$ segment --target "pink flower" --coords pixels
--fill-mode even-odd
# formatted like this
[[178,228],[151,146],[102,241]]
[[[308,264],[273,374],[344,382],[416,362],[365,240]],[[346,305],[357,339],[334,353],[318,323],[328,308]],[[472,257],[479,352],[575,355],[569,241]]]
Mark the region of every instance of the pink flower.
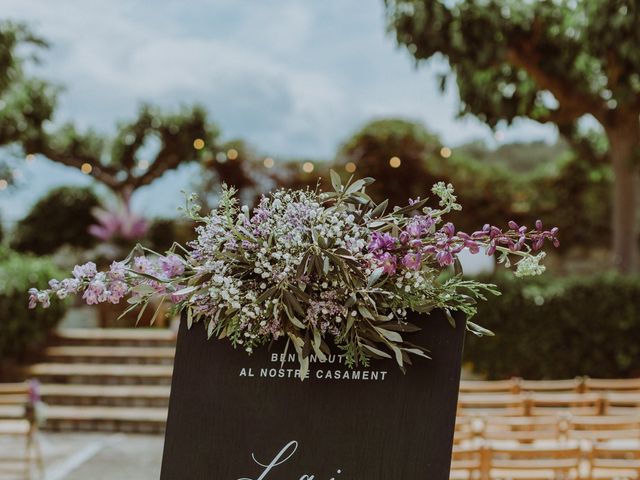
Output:
[[402,261],[402,265],[408,269],[416,271],[421,269],[421,255],[418,251],[418,253],[408,253],[403,257]]

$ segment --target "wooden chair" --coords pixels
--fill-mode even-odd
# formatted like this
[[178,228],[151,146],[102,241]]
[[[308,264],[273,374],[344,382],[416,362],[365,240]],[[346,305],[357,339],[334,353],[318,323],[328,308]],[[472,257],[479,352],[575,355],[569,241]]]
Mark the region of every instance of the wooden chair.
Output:
[[598,379],[586,377],[584,380],[584,389],[588,392],[629,392],[631,391],[640,392],[640,378],[614,379]]
[[627,447],[596,444],[592,448],[590,456],[590,472],[589,479],[636,480],[640,479],[640,447]]
[[615,440],[636,440],[640,441],[640,415],[636,416],[572,416],[568,418],[568,438],[578,440],[587,440],[591,442],[601,442]]
[[556,415],[560,414],[583,415],[598,415],[602,413],[603,399],[602,395],[595,393],[535,393],[529,395],[526,400],[527,406],[527,413],[531,415]]
[[458,411],[460,415],[469,415],[473,416],[486,415],[512,416],[525,415],[526,411],[524,397],[517,394],[506,394],[460,394],[458,401]]
[[469,443],[475,437],[474,424],[475,419],[471,417],[460,416],[456,418],[454,434],[454,445],[459,445],[463,443]]
[[514,394],[519,392],[519,387],[518,385],[519,381],[518,377],[505,380],[494,380],[490,381],[478,380],[462,380],[460,383],[460,394]]
[[640,415],[640,392],[635,392],[628,391],[624,392],[608,392],[603,394],[603,413],[610,415]]
[[571,379],[551,380],[520,380],[519,385],[521,392],[551,392],[580,393],[583,388],[583,379],[580,377]]
[[17,456],[11,452],[7,455],[0,452],[0,472],[22,475],[25,479],[32,479],[32,464],[35,463],[39,471],[40,477],[44,477],[44,464],[37,436],[37,425],[35,417],[35,403],[39,400],[38,386],[35,382],[28,383],[0,384],[0,436],[23,437],[25,444],[24,456]]
[[452,453],[452,460],[451,465],[450,480],[471,480],[475,478],[479,478],[481,474],[483,466],[483,459],[484,451],[482,447],[462,447],[454,445]]
[[502,417],[488,416],[483,419],[483,427],[480,433],[481,438],[490,442],[503,442],[507,441],[525,444],[530,444],[538,442],[542,442],[558,444],[567,440],[568,421],[563,417],[554,416],[544,417]]
[[555,447],[523,446],[508,448],[497,447],[492,445],[487,450],[488,479],[521,480],[552,480],[561,479],[565,480],[578,478],[581,453],[579,446],[559,446]]

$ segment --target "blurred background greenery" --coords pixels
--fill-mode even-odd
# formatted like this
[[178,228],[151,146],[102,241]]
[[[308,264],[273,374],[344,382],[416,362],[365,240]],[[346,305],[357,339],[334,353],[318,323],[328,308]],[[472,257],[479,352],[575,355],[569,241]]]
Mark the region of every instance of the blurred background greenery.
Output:
[[0,358],[19,355],[42,340],[71,304],[59,305],[46,313],[28,313],[25,304],[27,286],[37,285],[79,261],[97,257],[104,263],[116,259],[139,241],[157,250],[167,249],[173,241],[189,241],[192,227],[181,218],[151,218],[133,211],[132,200],[139,190],[187,164],[195,166],[192,184],[209,207],[215,206],[217,190],[223,181],[236,186],[247,204],[275,187],[316,186],[319,176],[325,188],[329,169],[348,175],[376,177],[371,193],[376,201],[387,197],[394,206],[429,193],[430,186],[440,179],[454,184],[464,208],[451,219],[459,229],[474,230],[486,223],[505,225],[509,219],[529,226],[539,217],[548,226],[559,226],[562,246],[550,256],[548,273],[531,281],[515,280],[499,269],[488,278],[499,285],[505,294],[482,305],[477,321],[499,333],[494,339],[468,339],[466,362],[478,374],[492,378],[519,375],[529,378],[560,378],[583,374],[615,377],[640,375],[640,280],[638,270],[640,108],[640,4],[631,0],[524,2],[506,0],[442,2],[434,0],[387,0],[384,4],[388,29],[419,67],[434,57],[448,61],[448,69],[439,77],[443,91],[455,84],[460,96],[460,115],[473,115],[500,133],[500,128],[522,118],[555,125],[560,136],[553,142],[536,140],[494,144],[481,140],[451,146],[420,122],[408,117],[373,118],[354,132],[347,132],[333,155],[326,158],[293,158],[263,153],[263,147],[241,139],[227,140],[204,106],[197,104],[172,111],[149,104],[142,105],[133,119],[118,124],[109,135],[54,120],[61,93],[60,85],[34,75],[33,63],[47,60],[48,42],[30,25],[7,20],[0,23],[0,144],[5,152],[0,170],[0,196],[30,187],[15,175],[15,164],[39,158],[79,170],[94,181],[88,186],[68,185],[44,193],[22,220],[5,225],[0,254]]

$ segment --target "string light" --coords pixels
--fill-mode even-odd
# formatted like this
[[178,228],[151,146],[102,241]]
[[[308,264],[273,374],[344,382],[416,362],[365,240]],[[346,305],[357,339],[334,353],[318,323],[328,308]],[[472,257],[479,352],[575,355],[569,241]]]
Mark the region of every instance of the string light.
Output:
[[0,179],[0,190],[5,190],[8,186],[8,181],[5,179]]
[[88,175],[89,174],[92,172],[93,168],[89,163],[83,163],[81,167],[81,172]]
[[229,160],[234,160],[238,158],[239,154],[237,150],[232,148],[227,151],[227,156]]
[[275,163],[273,158],[269,157],[268,157],[264,159],[263,163],[266,168],[271,168],[273,167]]
[[393,157],[391,157],[389,161],[389,165],[393,168],[399,168],[401,164],[401,161],[399,157],[395,156]]
[[450,148],[446,147],[442,147],[440,150],[440,155],[444,158],[448,158],[451,156],[452,152],[452,151]]
[[356,168],[356,164],[353,162],[347,162],[345,166],[345,170],[349,173],[351,173],[355,172]]
[[204,148],[205,144],[204,140],[200,138],[196,138],[193,142],[193,146],[196,150],[200,150]]
[[314,168],[314,166],[312,162],[305,162],[302,167],[302,169],[305,173],[309,173],[313,172]]

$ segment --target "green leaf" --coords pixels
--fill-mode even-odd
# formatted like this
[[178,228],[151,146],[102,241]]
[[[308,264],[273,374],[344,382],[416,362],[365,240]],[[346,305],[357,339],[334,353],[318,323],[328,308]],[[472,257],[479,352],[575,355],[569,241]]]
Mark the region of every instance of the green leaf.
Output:
[[380,278],[384,272],[384,268],[383,267],[379,267],[374,270],[369,276],[367,280],[367,285],[368,287],[372,287]]
[[336,192],[340,192],[342,189],[342,184],[340,175],[332,169],[330,171],[331,182],[333,187]]
[[386,330],[384,328],[378,327],[374,327],[377,332],[382,336],[390,341],[398,343],[402,343],[403,341],[402,337],[398,332]]
[[378,357],[387,358],[393,358],[389,354],[385,352],[367,344],[362,344],[363,347],[368,350],[376,356]]
[[483,336],[495,336],[494,332],[483,327],[473,322],[469,321],[467,321],[467,330],[476,335],[480,337]]

